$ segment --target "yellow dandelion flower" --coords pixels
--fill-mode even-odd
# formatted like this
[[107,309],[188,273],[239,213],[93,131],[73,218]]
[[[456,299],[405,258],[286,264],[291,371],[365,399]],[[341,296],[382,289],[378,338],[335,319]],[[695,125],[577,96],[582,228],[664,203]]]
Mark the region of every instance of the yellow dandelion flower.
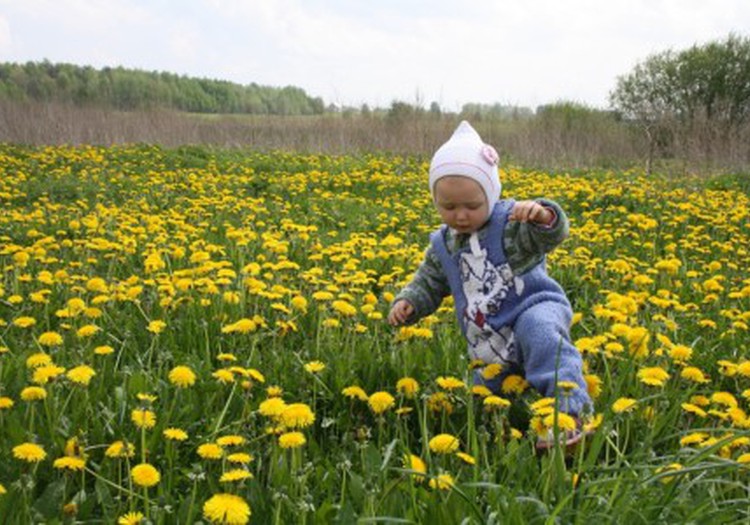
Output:
[[646,367],[639,370],[637,374],[638,377],[641,382],[647,385],[663,387],[670,376],[662,367]]
[[266,394],[269,398],[282,396],[283,392],[283,388],[279,386],[274,385],[266,388]]
[[167,326],[165,322],[161,320],[154,320],[148,323],[147,330],[150,332],[156,334],[160,334]]
[[612,407],[613,412],[618,413],[628,412],[634,409],[637,403],[637,400],[630,398],[623,398],[625,397],[617,399],[613,404]]
[[486,410],[490,411],[503,409],[508,408],[512,403],[508,400],[498,396],[492,395],[483,399],[483,405]]
[[427,467],[424,461],[418,456],[411,454],[405,454],[403,462],[405,468],[416,472],[412,474],[412,478],[420,482],[424,480],[427,470]]
[[498,363],[493,363],[484,367],[481,373],[482,377],[486,380],[490,380],[498,376],[502,372],[503,366]]
[[265,417],[276,418],[280,417],[281,415],[287,407],[287,406],[283,399],[276,397],[272,397],[261,402],[258,409],[259,413]]
[[[682,465],[678,463],[673,463],[666,466],[658,468],[656,471],[657,474],[668,472],[675,472],[683,469]],[[661,483],[669,483],[676,477],[672,476],[664,476],[659,479]]]
[[214,495],[204,503],[203,510],[203,516],[212,523],[227,525],[243,525],[248,523],[251,513],[250,507],[245,500],[238,496],[231,494],[222,494]]
[[228,454],[227,459],[230,463],[243,464],[247,464],[253,461],[253,456],[247,453],[241,452],[236,453]]
[[52,357],[46,353],[40,352],[30,355],[26,360],[26,367],[31,369],[52,364]]
[[115,349],[108,345],[102,345],[94,348],[94,354],[102,356],[107,355],[114,353]]
[[82,457],[64,456],[57,459],[53,462],[53,467],[61,470],[80,471],[84,469],[85,465],[85,461]]
[[710,436],[706,433],[700,432],[696,432],[687,435],[680,439],[680,445],[683,446],[698,445],[704,442]]
[[396,385],[396,391],[408,398],[414,398],[419,391],[420,387],[418,382],[414,379],[410,377],[404,377],[399,379]]
[[14,320],[12,324],[17,327],[22,328],[27,328],[36,325],[36,319],[32,317],[23,316],[25,317],[20,317]]
[[326,365],[320,361],[312,361],[304,364],[304,369],[311,374],[315,374],[319,373],[325,369]]
[[450,434],[440,434],[429,440],[429,447],[432,452],[439,454],[451,454],[457,451],[459,446],[459,439]]
[[219,481],[222,483],[235,482],[253,478],[253,474],[246,470],[242,469],[233,469],[223,473]]
[[682,369],[679,376],[683,379],[697,383],[708,383],[709,379],[705,375],[699,368],[689,366]]
[[146,463],[142,463],[133,467],[131,471],[131,478],[134,483],[139,486],[148,488],[157,485],[160,481],[161,476],[158,470],[150,464]]
[[65,368],[54,365],[44,365],[36,368],[32,375],[32,382],[41,385],[47,384],[51,380],[61,375],[65,372]]
[[669,355],[675,362],[680,363],[684,363],[690,360],[692,356],[693,350],[689,347],[682,345],[674,345],[669,351]]
[[36,444],[27,442],[16,446],[12,449],[13,456],[17,459],[32,463],[37,463],[45,459],[47,454],[43,448]]
[[527,389],[529,385],[527,381],[522,377],[518,375],[510,375],[503,380],[501,387],[502,392],[506,394],[521,394]]
[[204,459],[215,460],[221,459],[223,455],[223,448],[219,445],[215,443],[206,443],[198,446],[197,452],[200,457]]
[[6,396],[2,396],[1,398],[0,396],[0,410],[6,410],[11,408],[14,406],[14,402],[11,398]]
[[196,375],[189,366],[176,366],[169,372],[168,376],[170,383],[171,383],[179,388],[187,388],[194,385],[196,381]]
[[688,403],[682,403],[681,406],[684,411],[694,414],[700,417],[706,417],[708,413],[698,406],[694,404]]
[[357,315],[357,308],[349,303],[345,301],[341,300],[334,300],[331,305],[335,311],[343,316],[347,317],[351,317]]
[[560,412],[554,413],[554,412],[543,417],[542,422],[547,429],[555,428],[555,424],[562,431],[574,431],[578,427],[575,419],[566,413]]
[[131,411],[131,419],[134,424],[139,428],[152,429],[156,424],[156,417],[155,413],[147,409],[138,408]]
[[184,441],[188,439],[188,435],[183,429],[171,427],[164,430],[163,434],[166,439],[174,441]]
[[300,432],[294,431],[296,432],[287,432],[280,435],[278,439],[279,446],[284,449],[295,448],[299,447],[305,444],[306,440],[303,434]]
[[43,346],[51,347],[58,346],[63,344],[63,337],[59,333],[52,331],[41,333],[38,339],[38,343]]
[[471,465],[475,465],[476,463],[476,459],[472,456],[464,452],[457,452],[456,455],[457,457],[467,464]]
[[225,368],[214,371],[212,375],[219,383],[226,384],[234,382],[234,374],[229,370]]
[[20,394],[20,398],[24,401],[28,402],[33,401],[42,400],[47,397],[47,393],[45,389],[41,387],[35,386],[31,386],[23,389]]
[[127,514],[123,515],[118,518],[118,525],[140,525],[143,521],[145,517],[141,512],[128,512]]
[[463,381],[451,376],[445,377],[439,376],[436,381],[439,387],[450,391],[467,387]]
[[484,385],[474,385],[471,389],[471,393],[482,398],[485,398],[492,395],[492,391]]
[[309,406],[303,403],[295,403],[286,406],[280,416],[281,423],[287,428],[304,428],[312,425],[315,420],[315,416]]
[[89,324],[91,325],[85,325],[78,329],[76,333],[77,337],[82,339],[90,337],[94,335],[101,330],[97,325]]
[[393,407],[395,403],[394,397],[390,393],[383,391],[377,392],[370,395],[368,399],[368,405],[375,414],[381,414]]
[[236,435],[228,435],[226,436],[219,437],[216,441],[217,444],[223,447],[234,446],[239,446],[244,444],[248,441],[242,436]]
[[360,387],[355,385],[344,388],[341,394],[348,398],[353,399],[357,399],[361,401],[368,401],[368,396],[364,390]]
[[428,409],[432,412],[443,412],[447,414],[452,414],[454,407],[448,396],[445,392],[440,391],[433,394],[429,397],[427,401],[427,405]]
[[89,366],[85,365],[81,365],[68,370],[66,376],[70,381],[79,385],[85,386],[89,385],[90,381],[96,374],[95,370]]
[[429,480],[429,487],[436,490],[448,490],[452,489],[455,485],[454,479],[451,475],[447,474],[441,474],[436,477]]
[[713,403],[725,406],[729,408],[735,408],[739,406],[737,400],[731,393],[720,391],[712,394],[710,399]]
[[131,443],[125,443],[119,440],[112,443],[105,451],[105,455],[110,458],[118,458],[133,457],[135,453],[135,446]]

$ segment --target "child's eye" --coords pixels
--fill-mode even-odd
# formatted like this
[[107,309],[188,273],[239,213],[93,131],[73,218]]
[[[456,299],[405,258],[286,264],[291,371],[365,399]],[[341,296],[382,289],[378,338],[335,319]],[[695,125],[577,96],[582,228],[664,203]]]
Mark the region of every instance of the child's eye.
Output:
[[446,210],[453,210],[455,207],[455,205],[451,204],[441,204],[442,208]]
[[481,208],[482,204],[473,203],[468,205],[467,204],[468,209],[472,210],[476,210],[480,208]]

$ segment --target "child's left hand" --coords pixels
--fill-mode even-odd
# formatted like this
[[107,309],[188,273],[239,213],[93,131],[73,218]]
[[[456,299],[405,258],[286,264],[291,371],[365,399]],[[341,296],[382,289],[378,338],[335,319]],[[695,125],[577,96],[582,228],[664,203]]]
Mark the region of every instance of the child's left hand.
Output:
[[554,213],[536,201],[530,200],[517,201],[511,211],[509,219],[515,221],[525,223],[530,222],[534,224],[550,225],[555,218]]

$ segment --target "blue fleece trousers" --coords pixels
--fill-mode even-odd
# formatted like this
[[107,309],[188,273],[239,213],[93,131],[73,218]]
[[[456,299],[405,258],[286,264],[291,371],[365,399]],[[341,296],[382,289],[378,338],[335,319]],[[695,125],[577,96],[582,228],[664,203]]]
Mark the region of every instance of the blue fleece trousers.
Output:
[[479,369],[474,371],[474,384],[487,386],[493,393],[502,394],[501,387],[503,380],[508,376],[514,374],[522,375],[544,397],[554,397],[557,389],[556,382],[564,381],[575,382],[579,387],[567,393],[559,392],[559,406],[561,411],[577,416],[592,409],[593,405],[587,391],[587,386],[583,376],[581,354],[570,341],[569,329],[572,316],[571,310],[563,304],[550,301],[544,301],[530,307],[518,316],[513,328],[520,363],[505,366],[501,374],[489,380],[483,378]]

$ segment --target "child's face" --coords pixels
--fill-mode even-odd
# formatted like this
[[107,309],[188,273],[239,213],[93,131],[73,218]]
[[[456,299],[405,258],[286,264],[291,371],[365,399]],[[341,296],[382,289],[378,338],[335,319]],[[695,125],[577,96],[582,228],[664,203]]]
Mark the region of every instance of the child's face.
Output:
[[434,187],[435,203],[443,222],[460,233],[472,233],[476,231],[488,220],[488,204],[482,187],[475,181],[469,178],[461,176],[447,176],[438,180]]

